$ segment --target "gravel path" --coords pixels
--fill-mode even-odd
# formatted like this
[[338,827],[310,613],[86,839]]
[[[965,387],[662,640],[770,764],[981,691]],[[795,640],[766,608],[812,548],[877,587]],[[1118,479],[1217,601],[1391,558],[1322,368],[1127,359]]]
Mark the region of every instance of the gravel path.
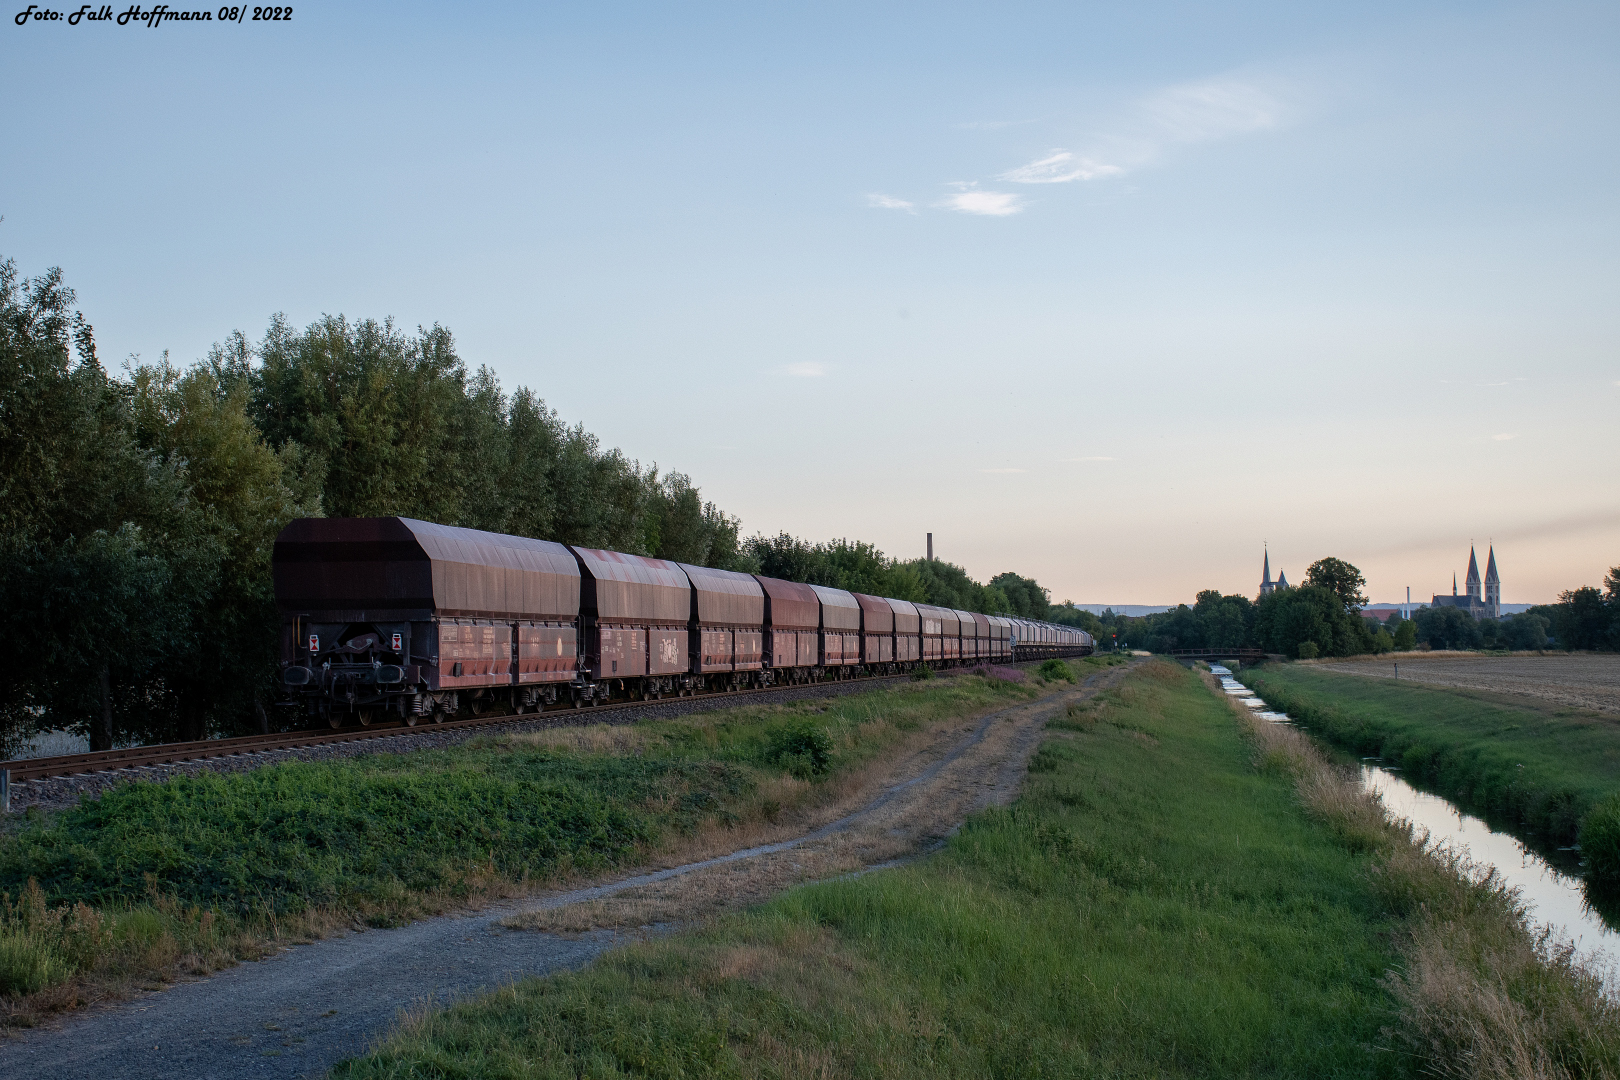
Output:
[[[430,1002],[443,1003],[523,977],[580,968],[601,952],[626,940],[661,931],[656,925],[558,935],[517,928],[538,911],[595,903],[690,875],[695,879],[846,838],[869,855],[864,865],[895,862],[894,844],[875,850],[862,835],[892,837],[907,831],[914,841],[941,835],[974,808],[1012,798],[1048,718],[1091,689],[1078,689],[986,715],[910,763],[899,763],[892,781],[856,811],[798,837],[584,889],[421,921],[404,928],[358,932],[284,950],[276,956],[21,1034],[0,1048],[0,1080],[78,1080],[82,1078],[235,1077],[289,1078],[321,1075],[338,1061],[365,1051],[408,1009]],[[1124,668],[1089,678],[1088,683],[1112,683]],[[759,883],[778,888],[792,883],[764,876]]]
[[118,785],[143,780],[161,783],[172,777],[214,772],[239,772],[288,761],[318,761],[376,753],[402,753],[453,746],[474,738],[555,727],[600,724],[627,724],[656,719],[670,719],[695,713],[754,705],[772,705],[865,692],[908,682],[907,675],[785,687],[746,695],[721,694],[661,700],[629,708],[564,710],[496,721],[489,726],[436,730],[432,725],[400,729],[400,734],[370,739],[246,753],[235,756],[140,767],[14,783],[10,790],[11,810],[16,813],[34,805],[49,811],[77,804],[83,795],[94,797]]

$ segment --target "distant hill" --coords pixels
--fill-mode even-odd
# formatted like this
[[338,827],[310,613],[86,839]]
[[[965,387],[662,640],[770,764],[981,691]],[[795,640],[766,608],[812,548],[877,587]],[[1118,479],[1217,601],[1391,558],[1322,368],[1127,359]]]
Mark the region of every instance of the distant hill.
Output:
[[[1381,621],[1385,620],[1392,614],[1398,612],[1403,605],[1396,603],[1379,603],[1366,606],[1362,610],[1363,616],[1376,618]],[[1500,613],[1505,616],[1521,613],[1537,605],[1522,603],[1511,604],[1503,603],[1500,607]],[[1411,606],[1414,611],[1429,607],[1428,603],[1415,603]]]

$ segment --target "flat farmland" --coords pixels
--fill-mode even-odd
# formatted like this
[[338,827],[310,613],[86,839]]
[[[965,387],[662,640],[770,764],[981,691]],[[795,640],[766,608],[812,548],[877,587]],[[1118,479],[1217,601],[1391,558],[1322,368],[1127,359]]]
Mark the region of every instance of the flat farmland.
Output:
[[1592,654],[1521,655],[1495,657],[1452,653],[1442,654],[1405,653],[1373,658],[1320,662],[1303,662],[1316,670],[1386,679],[1398,678],[1427,685],[1523,696],[1561,706],[1608,713],[1620,713],[1620,655]]

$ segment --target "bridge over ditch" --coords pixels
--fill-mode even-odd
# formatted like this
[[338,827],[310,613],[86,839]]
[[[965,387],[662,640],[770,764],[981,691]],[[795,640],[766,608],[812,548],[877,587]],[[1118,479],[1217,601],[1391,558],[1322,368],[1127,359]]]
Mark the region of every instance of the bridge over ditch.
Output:
[[1179,660],[1200,660],[1209,661],[1234,660],[1253,663],[1265,660],[1269,657],[1264,651],[1256,648],[1207,649],[1173,650],[1160,654]]

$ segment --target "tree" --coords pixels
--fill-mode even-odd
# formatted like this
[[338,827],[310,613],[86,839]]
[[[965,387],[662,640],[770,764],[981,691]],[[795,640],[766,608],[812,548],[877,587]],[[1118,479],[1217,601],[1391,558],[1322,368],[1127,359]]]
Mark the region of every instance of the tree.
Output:
[[1417,628],[1415,623],[1411,620],[1394,617],[1389,621],[1389,627],[1392,631],[1392,637],[1394,648],[1400,651],[1408,651],[1415,647],[1417,639]]
[[1363,621],[1349,610],[1338,592],[1320,585],[1308,584],[1295,588],[1275,591],[1262,598],[1257,605],[1255,632],[1267,651],[1300,656],[1299,645],[1304,642],[1314,643],[1322,656],[1347,656],[1371,651],[1372,640]]
[[1553,632],[1562,647],[1569,650],[1599,648],[1609,642],[1611,614],[1604,601],[1604,594],[1595,588],[1588,586],[1560,593],[1553,620]]
[[1547,647],[1550,620],[1541,615],[1530,612],[1522,612],[1500,621],[1499,640],[1510,650],[1541,650]]
[[129,389],[108,378],[96,358],[93,334],[56,268],[30,281],[19,281],[13,261],[0,262],[0,522],[0,558],[7,570],[0,578],[0,622],[11,641],[28,641],[30,659],[0,682],[0,718],[9,733],[25,734],[35,725],[89,732],[93,748],[104,749],[141,718],[142,686],[156,665],[193,645],[193,630],[185,614],[213,580],[219,556],[210,539],[197,535],[204,513],[189,490],[182,466],[143,449],[134,438]]
[[1608,646],[1613,649],[1620,650],[1620,566],[1615,566],[1609,570],[1605,578],[1605,605],[1609,614]]
[[1342,560],[1328,556],[1312,564],[1307,571],[1305,584],[1328,589],[1338,596],[1347,611],[1357,611],[1368,603],[1368,599],[1360,592],[1367,582],[1357,567]]
[[1001,610],[1011,614],[1034,620],[1047,620],[1050,612],[1050,592],[1033,580],[1009,571],[996,575],[989,583],[990,587],[998,589],[1006,596],[1007,606]]
[[233,727],[243,716],[262,716],[275,691],[275,637],[268,629],[278,625],[269,561],[276,535],[291,519],[320,513],[319,495],[312,478],[304,474],[302,448],[290,443],[278,453],[269,448],[247,414],[248,384],[220,374],[223,364],[204,363],[182,372],[163,357],[159,363],[135,367],[131,375],[133,428],[139,444],[182,474],[201,513],[189,529],[196,543],[210,553],[206,579],[212,586],[198,603],[172,617],[187,626],[193,648],[173,653],[153,670],[162,683],[149,707],[178,717],[180,738],[201,739],[211,730]]
[[1236,594],[1221,595],[1217,590],[1206,590],[1197,594],[1194,610],[1200,622],[1205,643],[1211,648],[1235,648],[1253,645],[1254,605],[1247,597]]
[[1449,606],[1421,608],[1414,617],[1417,638],[1427,642],[1432,649],[1476,649],[1482,642],[1482,635],[1477,621],[1465,609]]

